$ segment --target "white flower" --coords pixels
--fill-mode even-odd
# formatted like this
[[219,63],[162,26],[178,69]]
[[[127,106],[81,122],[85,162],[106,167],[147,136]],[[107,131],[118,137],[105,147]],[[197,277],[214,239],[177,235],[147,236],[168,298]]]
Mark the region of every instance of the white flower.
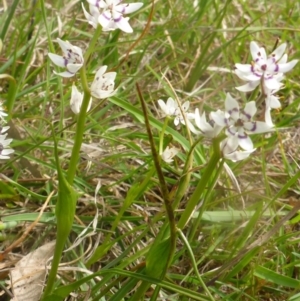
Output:
[[162,154],[161,157],[166,163],[170,163],[173,162],[173,157],[176,156],[179,151],[177,148],[173,147],[170,148],[168,145]]
[[136,11],[142,7],[144,3],[121,4],[122,0],[87,0],[90,4],[98,9],[98,15],[95,10],[96,9],[90,7],[90,11],[91,15],[87,13],[84,8],[84,13],[86,17],[90,24],[96,27],[96,23],[95,20],[97,19],[98,23],[102,26],[104,31],[110,31],[114,30],[118,28],[123,31],[132,34],[133,30],[128,22],[129,17],[124,17],[123,15],[131,13]]
[[[72,88],[70,104],[71,109],[75,114],[79,114],[81,107],[83,99],[83,94],[78,91],[77,87],[73,84]],[[87,109],[88,112],[90,110],[92,102],[91,98]]]
[[14,152],[14,150],[10,148],[9,149],[9,145],[12,140],[13,139],[9,139],[5,140],[7,135],[7,134],[3,135],[0,135],[0,159],[9,159],[9,157],[8,155]]
[[252,148],[254,149],[244,150],[246,151],[237,150],[238,146],[239,145],[235,143],[237,142],[229,139],[229,138],[225,138],[220,144],[220,148],[223,154],[224,159],[228,159],[234,162],[239,161],[246,159],[249,155],[255,151],[256,149]]
[[217,125],[211,118],[207,123],[205,112],[204,111],[202,115],[201,116],[198,108],[196,108],[195,113],[195,122],[197,126],[200,130],[202,135],[209,138],[217,137],[222,129],[223,129],[223,126],[221,126]]
[[248,135],[250,134],[261,133],[267,132],[271,130],[270,126],[264,122],[258,121],[253,121],[252,119],[256,112],[256,106],[254,101],[248,102],[243,110],[240,110],[238,103],[228,92],[227,94],[225,104],[225,113],[219,110],[216,112],[212,112],[211,115],[216,124],[226,129],[225,133],[228,137],[228,143],[239,146],[247,151],[253,149],[253,145],[252,141]]
[[66,68],[66,71],[59,73],[53,72],[56,74],[63,77],[70,77],[74,76],[77,71],[83,66],[84,61],[82,53],[82,51],[79,47],[75,46],[74,46],[67,41],[64,41],[58,38],[57,41],[59,44],[63,52],[63,56],[60,56],[52,53],[48,53],[49,58],[51,59],[53,63],[60,67]]
[[[178,126],[180,122],[183,123],[184,123],[184,119],[180,108],[175,100],[170,97],[169,97],[166,102],[166,104],[163,100],[159,99],[158,102],[159,105],[164,114],[171,117],[175,117],[174,122],[175,125]],[[182,110],[184,114],[188,114],[187,111],[189,108],[189,101],[185,101],[181,106]]]
[[116,72],[111,72],[105,73],[106,69],[107,71],[107,66],[104,66],[100,67],[96,74],[93,82],[91,86],[91,95],[96,98],[101,99],[107,98],[114,95],[116,92],[114,89],[114,83],[116,76]]
[[281,45],[267,57],[266,51],[263,47],[259,47],[256,42],[252,41],[250,44],[250,50],[253,60],[251,64],[235,64],[236,68],[235,72],[237,76],[243,80],[248,81],[248,83],[242,86],[235,88],[241,91],[246,92],[254,90],[259,84],[261,81],[265,90],[265,88],[270,90],[279,89],[283,85],[279,82],[283,79],[283,74],[291,70],[296,64],[299,60],[293,60],[287,64],[287,54],[284,54],[286,47],[285,43]]

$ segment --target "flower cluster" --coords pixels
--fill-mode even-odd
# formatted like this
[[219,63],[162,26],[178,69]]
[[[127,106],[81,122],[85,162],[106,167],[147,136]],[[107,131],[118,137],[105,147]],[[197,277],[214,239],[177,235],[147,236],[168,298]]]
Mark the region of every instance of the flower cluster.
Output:
[[5,126],[6,122],[7,113],[5,113],[1,103],[0,104],[0,159],[9,159],[9,155],[13,153],[15,151],[14,150],[10,148],[9,144],[11,143],[12,139],[6,139],[7,135],[7,133],[6,133],[9,128],[9,126]]
[[[136,11],[143,6],[143,3],[139,3],[125,4],[120,2],[123,0],[88,0],[90,13],[88,13],[82,3],[82,6],[84,14],[88,22],[95,28],[100,24],[103,28],[103,31],[110,31],[118,28],[128,33],[134,32],[128,22],[129,18],[123,16]],[[56,75],[68,78],[72,77],[84,66],[84,58],[82,50],[77,46],[72,45],[70,42],[57,38],[57,41],[62,51],[62,56],[52,53],[48,53],[50,60],[57,66],[66,69],[62,72],[53,71]],[[90,88],[90,93],[94,98],[101,99],[107,98],[114,95],[116,92],[114,88],[115,84],[116,72],[106,72],[108,66],[102,66],[97,71],[93,82]],[[73,83],[71,94],[70,106],[72,111],[76,114],[79,114],[83,99],[83,95]],[[91,99],[88,108],[88,111],[91,106]]]
[[95,28],[100,24],[104,31],[112,31],[116,29],[119,29],[127,33],[132,33],[133,30],[128,21],[129,19],[128,17],[124,17],[124,15],[134,12],[141,8],[143,5],[143,3],[136,3],[126,4],[122,3],[121,4],[122,0],[88,0],[90,13],[87,12],[83,4],[82,5],[83,10],[86,18],[91,25]]
[[257,111],[255,101],[246,102],[244,109],[240,109],[238,102],[228,92],[225,101],[225,111],[218,110],[209,114],[208,121],[205,113],[200,114],[198,107],[193,114],[188,112],[189,102],[185,102],[181,106],[170,97],[165,104],[162,100],[158,100],[159,106],[166,115],[174,117],[174,124],[177,126],[180,122],[187,125],[191,132],[200,135],[210,138],[215,138],[224,134],[225,139],[221,139],[220,148],[224,157],[233,161],[238,161],[247,158],[255,149],[252,141],[249,136],[253,134],[265,133],[273,130],[273,124],[270,113],[271,108],[276,108],[280,107],[280,103],[278,99],[274,94],[283,86],[282,81],[284,74],[292,69],[298,61],[294,60],[287,62],[287,56],[284,52],[286,48],[286,43],[279,46],[271,55],[267,57],[265,50],[258,46],[256,42],[250,42],[250,49],[253,60],[252,64],[236,64],[236,68],[235,72],[238,77],[248,82],[244,85],[236,88],[238,90],[244,92],[252,91],[260,85],[262,90],[262,94],[265,98],[266,105],[265,110],[265,121],[255,121],[253,118]]
[[285,73],[293,69],[296,64],[297,64],[298,60],[287,61],[288,56],[284,53],[286,49],[286,43],[281,45],[268,56],[264,48],[259,46],[256,42],[252,41],[250,44],[250,50],[253,61],[249,64],[235,64],[236,69],[234,73],[241,79],[248,82],[244,85],[235,88],[243,92],[253,91],[257,86],[261,85],[261,91],[265,99],[266,104],[265,115],[265,120],[269,125],[273,125],[270,114],[271,108],[280,108],[281,106],[277,96],[273,95],[276,93],[283,87],[282,81]]

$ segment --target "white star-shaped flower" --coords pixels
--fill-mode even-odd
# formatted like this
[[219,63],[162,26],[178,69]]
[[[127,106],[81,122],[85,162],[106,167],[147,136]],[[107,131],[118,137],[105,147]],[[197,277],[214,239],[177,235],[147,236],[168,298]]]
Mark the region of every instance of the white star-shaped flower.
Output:
[[250,50],[253,60],[251,64],[235,64],[236,69],[235,72],[238,77],[243,80],[248,81],[248,83],[242,86],[236,87],[239,91],[246,92],[254,90],[258,86],[260,82],[262,83],[264,88],[271,90],[277,90],[283,85],[279,82],[283,79],[283,74],[291,70],[296,64],[299,60],[293,60],[287,63],[287,54],[284,54],[286,47],[285,43],[281,45],[268,56],[267,55],[265,50],[263,47],[259,47],[256,42],[252,41],[250,44]]
[[166,116],[175,117],[174,122],[175,126],[178,126],[180,122],[181,123],[185,125],[185,120],[183,116],[184,113],[186,118],[188,128],[195,134],[199,134],[199,132],[198,132],[190,121],[190,120],[195,118],[194,114],[192,113],[188,113],[189,105],[190,105],[189,101],[184,102],[181,106],[181,110],[177,103],[173,98],[169,97],[166,102],[166,104],[163,100],[159,99],[158,103],[161,109]]
[[96,74],[93,82],[91,86],[91,95],[96,98],[101,99],[107,98],[114,95],[117,92],[114,89],[116,74],[116,72],[109,72],[105,73],[107,69],[107,66],[104,66],[100,67]]
[[63,55],[61,56],[52,53],[48,53],[48,55],[52,62],[56,65],[63,68],[66,68],[66,71],[60,73],[54,72],[56,74],[63,77],[70,77],[74,76],[79,69],[83,66],[84,61],[82,53],[82,51],[79,47],[75,46],[74,46],[67,41],[64,41],[58,38],[57,41],[62,49]]
[[177,148],[173,147],[170,147],[168,145],[162,154],[161,157],[166,163],[170,163],[173,162],[173,157],[176,156],[179,151]]
[[225,112],[219,111],[211,113],[211,117],[217,125],[222,127],[226,129],[225,132],[228,137],[228,143],[231,145],[236,145],[242,148],[247,151],[253,149],[253,145],[252,141],[248,135],[258,133],[264,133],[270,131],[272,129],[269,125],[264,122],[258,121],[253,121],[252,119],[257,110],[254,100],[247,103],[244,109],[240,110],[238,103],[228,92],[225,101]]
[[90,5],[90,15],[83,6],[84,13],[89,23],[95,28],[96,28],[98,22],[103,28],[103,31],[111,31],[119,28],[121,30],[127,33],[132,33],[133,30],[128,22],[129,18],[123,16],[136,11],[142,7],[144,3],[134,3],[128,4],[122,3],[121,4],[122,0],[87,0]]

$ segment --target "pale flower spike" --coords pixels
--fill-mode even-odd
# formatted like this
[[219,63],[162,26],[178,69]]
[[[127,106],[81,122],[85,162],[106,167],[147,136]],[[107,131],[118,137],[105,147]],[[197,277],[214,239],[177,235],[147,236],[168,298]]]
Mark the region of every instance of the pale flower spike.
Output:
[[230,145],[234,145],[234,150],[239,146],[245,150],[249,151],[253,149],[253,145],[252,141],[248,135],[250,134],[263,133],[271,131],[272,129],[267,123],[259,121],[253,121],[252,119],[256,112],[256,106],[254,101],[251,101],[246,104],[244,109],[240,111],[238,103],[228,92],[227,94],[225,104],[225,113],[219,110],[216,112],[212,112],[211,116],[217,125],[226,128],[225,132],[228,137],[228,142]]
[[276,90],[280,89],[282,85],[280,82],[283,78],[283,74],[293,69],[296,64],[297,64],[298,60],[293,60],[287,63],[287,54],[284,54],[286,47],[286,43],[281,45],[268,56],[267,55],[265,50],[263,47],[259,47],[256,42],[252,41],[250,44],[250,50],[253,60],[251,64],[235,64],[236,69],[235,72],[238,77],[243,80],[248,81],[248,83],[242,86],[236,87],[239,91],[246,92],[254,90],[261,82],[263,86],[264,91],[262,92],[266,95],[268,91]]
[[65,68],[66,68],[66,71],[59,73],[58,73],[54,71],[55,74],[64,77],[73,77],[76,73],[83,65],[84,61],[82,53],[82,51],[79,47],[75,46],[74,46],[67,41],[64,41],[58,38],[57,41],[62,49],[63,55],[64,56],[60,56],[52,53],[48,53],[49,58],[51,59],[54,64],[60,67]]
[[[75,115],[79,114],[81,107],[83,99],[83,94],[78,91],[78,90],[74,83],[72,87],[72,88],[70,104],[71,109]],[[90,110],[92,102],[91,98],[87,109],[88,112]]]
[[114,89],[116,74],[116,72],[111,72],[105,73],[107,69],[107,66],[104,66],[100,67],[96,74],[93,82],[91,86],[91,95],[96,98],[101,99],[107,98],[114,95],[117,92]]
[[[137,2],[139,3],[121,4],[122,0],[87,0],[90,5],[90,14],[86,11],[84,7],[83,8],[85,16],[90,24],[95,28],[97,22],[103,27],[103,31],[112,31],[119,28],[121,30],[127,33],[132,33],[133,30],[128,21],[129,19],[128,17],[124,17],[125,14],[128,14],[136,11],[142,7],[144,3]],[[98,12],[94,9],[97,8]]]

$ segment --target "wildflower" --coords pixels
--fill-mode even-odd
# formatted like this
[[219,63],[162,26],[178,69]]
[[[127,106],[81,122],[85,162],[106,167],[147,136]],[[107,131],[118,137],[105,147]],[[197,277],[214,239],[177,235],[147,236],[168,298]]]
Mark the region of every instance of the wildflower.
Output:
[[257,149],[251,148],[253,149],[251,149],[240,151],[242,150],[237,150],[238,146],[235,139],[235,141],[227,138],[220,143],[220,148],[223,154],[224,159],[228,159],[234,162],[243,160],[247,158],[252,153]]
[[59,73],[53,72],[56,74],[63,77],[70,77],[74,76],[77,71],[83,66],[84,59],[83,58],[82,51],[79,47],[75,46],[74,46],[67,41],[64,41],[58,38],[57,41],[59,44],[63,52],[63,56],[60,56],[52,53],[48,53],[49,58],[51,59],[53,63],[60,67],[66,68],[66,71]]
[[107,98],[114,95],[116,92],[114,89],[114,83],[116,76],[116,72],[111,72],[105,73],[106,69],[107,71],[107,66],[104,66],[100,67],[96,74],[93,82],[91,86],[91,95],[96,98],[101,99]]
[[97,16],[95,10],[90,8],[91,16],[86,11],[85,15],[90,24],[91,24],[95,27],[93,24],[95,23],[95,18],[98,17],[98,22],[102,26],[104,31],[110,31],[114,30],[118,28],[123,31],[132,34],[133,30],[128,22],[129,18],[122,16],[136,11],[142,7],[144,3],[140,3],[122,4],[121,1],[123,0],[87,0],[92,6],[97,7],[99,11],[99,15]]
[[9,139],[5,140],[7,135],[7,134],[3,135],[0,135],[0,159],[9,159],[9,156],[7,156],[15,151],[9,147],[10,142],[11,144],[12,139]]
[[[71,109],[75,114],[79,114],[81,107],[83,99],[83,94],[78,91],[77,87],[73,84],[72,88],[70,104]],[[91,98],[88,106],[87,111],[89,111],[92,103],[92,102]]]
[[[175,115],[174,123],[177,127],[178,126],[180,122],[184,123],[184,119],[180,108],[175,100],[170,97],[169,97],[166,102],[166,104],[163,100],[159,99],[158,102],[159,105],[161,109],[166,116],[174,117]],[[185,101],[181,106],[183,113],[187,113],[187,111],[189,108],[189,101]]]
[[161,157],[166,163],[170,163],[173,162],[173,157],[176,156],[179,151],[177,148],[173,147],[170,148],[168,145],[162,154]]
[[211,118],[207,123],[205,112],[201,115],[200,116],[199,110],[200,109],[196,108],[195,113],[195,122],[197,126],[200,130],[202,135],[203,135],[209,138],[217,137],[223,128],[222,126],[218,126]]
[[267,57],[264,47],[259,47],[256,42],[252,41],[250,44],[250,50],[253,60],[251,64],[235,64],[236,69],[235,72],[240,79],[248,81],[248,83],[242,86],[235,88],[241,91],[246,92],[254,90],[258,86],[260,82],[262,83],[264,88],[271,90],[278,89],[283,85],[279,82],[283,79],[283,74],[291,70],[296,64],[299,60],[293,60],[287,63],[287,54],[283,54],[286,48],[286,43],[281,45]]
[[228,92],[227,94],[225,104],[225,112],[219,111],[210,113],[212,118],[218,126],[224,127],[226,128],[225,132],[228,137],[228,141],[229,145],[238,145],[245,150],[248,151],[253,149],[253,145],[252,141],[248,135],[250,134],[261,133],[267,132],[271,130],[270,126],[264,122],[258,121],[253,121],[252,119],[256,112],[256,106],[254,101],[248,102],[243,110],[240,110],[238,103]]

